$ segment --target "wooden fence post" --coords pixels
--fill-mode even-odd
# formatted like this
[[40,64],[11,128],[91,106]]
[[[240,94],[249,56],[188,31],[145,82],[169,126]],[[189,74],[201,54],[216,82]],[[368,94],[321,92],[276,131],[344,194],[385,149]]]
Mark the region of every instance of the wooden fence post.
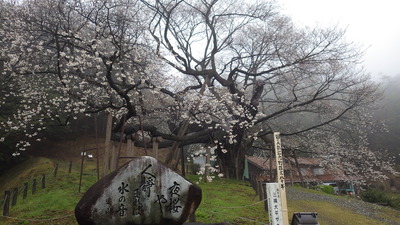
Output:
[[79,183],[78,192],[80,193],[82,181],[83,171],[84,160],[85,158],[86,152],[81,152],[81,161],[80,176]]
[[36,178],[33,179],[32,188],[32,194],[35,194],[36,192]]
[[258,193],[260,201],[263,200],[263,196],[262,192],[263,192],[262,186],[262,182],[260,181],[257,182],[258,188]]
[[72,169],[72,160],[71,162],[70,160],[69,165],[68,173],[71,173]]
[[58,163],[56,163],[55,166],[54,173],[54,177],[58,176],[57,175],[58,169]]
[[13,189],[12,200],[11,205],[14,206],[17,204],[18,191],[18,187],[14,187]]
[[23,192],[23,199],[26,199],[27,195],[28,187],[28,182],[26,182],[24,183]]
[[264,200],[264,186],[262,180],[260,183],[260,201]]
[[42,183],[42,189],[44,189],[46,187],[45,182],[45,174],[42,174],[41,185]]
[[264,197],[263,196],[264,204],[264,208],[267,213],[268,211],[268,201],[266,200],[264,200],[268,198],[267,193],[266,187],[266,183],[262,183],[264,184],[262,185]]
[[6,192],[5,190],[4,201],[3,212],[3,216],[8,216],[9,214],[9,208],[10,200],[11,192],[7,190]]

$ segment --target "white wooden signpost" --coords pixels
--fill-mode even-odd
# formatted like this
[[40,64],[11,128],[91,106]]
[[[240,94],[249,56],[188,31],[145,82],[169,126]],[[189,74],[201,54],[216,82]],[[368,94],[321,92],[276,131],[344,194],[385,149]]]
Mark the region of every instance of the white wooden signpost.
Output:
[[283,218],[281,200],[279,184],[277,183],[267,183],[266,186],[267,194],[268,198],[268,205],[269,221],[271,225],[283,225]]
[[[273,220],[270,220],[271,223],[275,225],[281,225],[281,224],[285,225],[289,225],[288,211],[287,207],[286,192],[285,185],[284,170],[283,157],[281,144],[280,133],[278,132],[274,132],[274,138],[276,161],[278,184],[277,182],[279,193],[278,200],[280,196],[281,205],[281,209],[279,210],[282,214],[281,218],[282,216],[283,223],[276,223],[275,224]],[[271,208],[270,204],[268,208]],[[272,205],[273,208],[276,205]]]

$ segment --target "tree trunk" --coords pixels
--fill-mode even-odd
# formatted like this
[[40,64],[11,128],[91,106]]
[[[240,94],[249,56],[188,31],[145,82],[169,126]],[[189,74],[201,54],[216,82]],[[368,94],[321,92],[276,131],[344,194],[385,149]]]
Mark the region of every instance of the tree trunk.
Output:
[[275,179],[274,174],[275,174],[277,173],[273,173],[273,167],[272,169],[273,165],[273,157],[274,153],[273,149],[271,149],[270,158],[269,165],[270,163],[269,167],[270,169],[269,173],[270,171],[270,182],[275,182]]
[[299,166],[299,165],[296,154],[295,150],[292,150],[293,156],[295,161],[296,167],[298,171],[301,182],[301,186],[304,187],[304,179],[302,175],[301,170]]
[[292,168],[292,164],[289,158],[288,159],[289,169],[289,173],[290,183],[292,187],[293,185],[293,174],[292,173],[293,169]]

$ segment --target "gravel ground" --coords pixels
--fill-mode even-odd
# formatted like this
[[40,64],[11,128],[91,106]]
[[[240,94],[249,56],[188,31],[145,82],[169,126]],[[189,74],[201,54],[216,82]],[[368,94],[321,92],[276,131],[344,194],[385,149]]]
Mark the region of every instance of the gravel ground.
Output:
[[334,196],[330,196],[310,193],[302,191],[301,189],[295,188],[286,188],[288,200],[305,200],[309,199],[316,200],[326,201],[341,207],[346,207],[351,210],[355,213],[363,215],[391,224],[396,225],[400,225],[400,224],[394,221],[389,220],[380,216],[379,213],[380,209],[383,209],[384,207],[379,205],[373,204],[356,199],[352,198],[338,198]]

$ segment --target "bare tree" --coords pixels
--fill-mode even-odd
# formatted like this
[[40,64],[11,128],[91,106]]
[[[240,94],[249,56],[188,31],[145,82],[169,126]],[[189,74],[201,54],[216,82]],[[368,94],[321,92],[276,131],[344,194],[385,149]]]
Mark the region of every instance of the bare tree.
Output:
[[[182,76],[194,78],[198,81],[197,90],[205,84],[208,89],[206,94],[201,94],[201,104],[196,98],[196,105],[189,110],[191,115],[190,120],[210,131],[210,141],[218,145],[219,157],[223,162],[226,174],[234,174],[240,177],[242,159],[246,150],[257,137],[268,135],[279,130],[283,136],[294,136],[298,142],[303,142],[305,136],[317,135],[319,138],[325,134],[319,131],[328,130],[338,138],[342,132],[352,132],[353,136],[361,135],[352,125],[369,124],[368,111],[370,107],[379,96],[376,85],[371,82],[365,72],[358,66],[361,53],[356,45],[344,41],[344,31],[334,28],[301,29],[294,26],[290,19],[277,13],[271,3],[267,2],[246,4],[241,1],[143,1],[154,13],[149,29],[157,45],[156,53]],[[347,152],[369,151],[355,146]],[[341,139],[332,138],[338,141],[336,153],[340,148]],[[303,115],[311,119],[306,121],[299,120]],[[314,152],[323,151],[325,145]],[[196,90],[192,85],[190,90]]]

